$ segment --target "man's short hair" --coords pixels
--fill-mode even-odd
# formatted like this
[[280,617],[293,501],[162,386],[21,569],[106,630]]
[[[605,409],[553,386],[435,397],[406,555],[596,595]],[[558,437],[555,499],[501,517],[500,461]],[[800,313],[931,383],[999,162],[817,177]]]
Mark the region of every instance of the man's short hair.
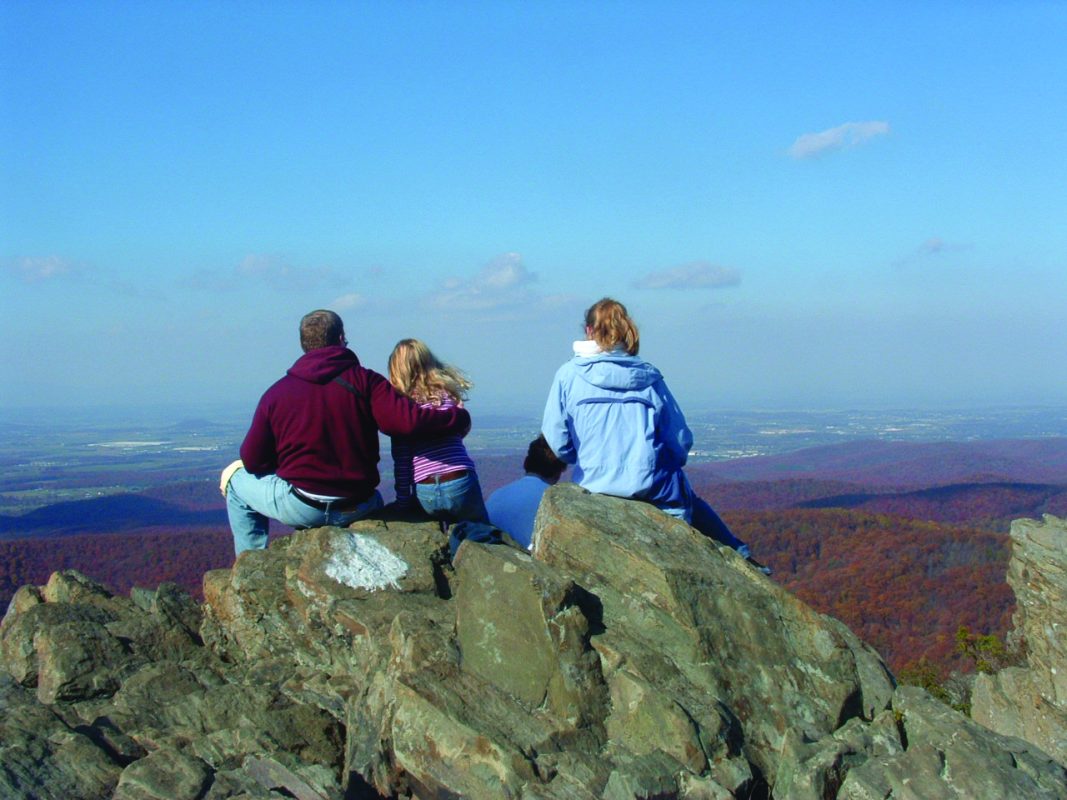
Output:
[[548,444],[543,433],[529,444],[528,451],[523,466],[526,472],[536,474],[551,482],[557,481],[567,467],[566,463],[559,459]]
[[344,331],[342,319],[334,312],[327,310],[316,310],[305,315],[302,319],[300,325],[300,341],[302,348],[305,353],[315,349],[344,343]]

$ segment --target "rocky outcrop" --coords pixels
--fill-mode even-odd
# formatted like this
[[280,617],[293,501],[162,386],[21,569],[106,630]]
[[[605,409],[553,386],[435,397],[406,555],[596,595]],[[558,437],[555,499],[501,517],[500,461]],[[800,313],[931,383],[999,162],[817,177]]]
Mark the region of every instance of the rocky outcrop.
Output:
[[993,730],[1030,741],[1055,757],[1063,764],[1067,764],[1067,521],[1046,514],[1043,521],[1015,520],[1011,528],[1012,554],[1007,577],[1018,601],[1012,636],[1015,646],[1026,653],[1026,665],[1006,668],[993,675],[981,674],[976,678],[972,699],[972,718]]
[[118,598],[77,573],[55,574],[46,587],[20,589],[0,626],[0,652],[9,677],[0,682],[0,796],[15,798],[348,798],[697,799],[746,798],[1034,797],[1067,799],[1066,770],[1033,745],[990,732],[914,689],[898,689],[881,659],[839,622],[818,614],[726,550],[647,505],[588,494],[571,484],[545,493],[535,553],[466,541],[452,566],[446,541],[433,524],[379,520],[297,533],[204,577],[205,603],[199,607],[171,585]]

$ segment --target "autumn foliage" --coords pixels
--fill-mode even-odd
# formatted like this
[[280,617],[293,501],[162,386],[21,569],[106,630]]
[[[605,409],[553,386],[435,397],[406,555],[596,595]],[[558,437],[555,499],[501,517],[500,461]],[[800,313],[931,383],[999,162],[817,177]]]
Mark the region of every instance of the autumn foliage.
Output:
[[837,509],[796,509],[771,512],[731,512],[723,515],[728,524],[776,572],[774,578],[818,610],[842,620],[881,653],[895,670],[924,658],[941,669],[973,669],[973,665],[956,651],[956,635],[959,625],[1002,636],[1009,626],[1015,599],[1004,579],[1010,552],[1006,534],[896,516]]
[[233,542],[228,528],[200,529],[175,529],[159,526],[143,528],[131,533],[105,533],[0,541],[0,600],[5,606],[16,589],[25,584],[43,585],[54,570],[76,569],[103,583],[115,592],[126,593],[134,586],[154,588],[164,581],[175,582],[200,598],[203,575],[207,570],[230,567],[233,561]]

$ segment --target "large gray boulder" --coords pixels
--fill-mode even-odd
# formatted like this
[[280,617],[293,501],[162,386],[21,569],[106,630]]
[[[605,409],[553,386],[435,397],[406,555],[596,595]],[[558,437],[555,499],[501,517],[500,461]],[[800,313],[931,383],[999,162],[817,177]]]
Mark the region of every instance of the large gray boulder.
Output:
[[546,493],[538,518],[535,552],[466,542],[452,565],[437,524],[374,520],[296,533],[205,576],[203,607],[168,586],[122,599],[74,572],[58,575],[45,587],[20,589],[0,626],[0,652],[9,677],[0,682],[0,709],[13,712],[0,725],[0,789],[3,797],[240,798],[513,798],[613,800],[684,798],[1040,797],[1067,799],[1064,769],[1034,746],[990,732],[915,690],[898,690],[880,657],[837,621],[818,614],[737,557],[651,507],[560,485]]
[[[613,700],[608,721],[623,742],[630,736],[637,751],[653,746],[655,733],[701,729],[712,760],[731,752],[731,740],[739,743],[746,756],[765,776],[775,772],[786,731],[800,731],[813,740],[824,737],[854,716],[870,719],[889,705],[894,683],[881,658],[840,622],[821,615],[754,570],[732,550],[719,548],[684,524],[645,504],[591,495],[573,488],[549,494],[541,506],[535,558],[572,577],[596,599],[598,635],[592,638]],[[672,751],[677,757],[696,742],[676,741]],[[678,758],[690,767],[700,764],[699,756]]]
[[1013,638],[1026,654],[1026,665],[1006,668],[993,675],[977,675],[972,700],[972,718],[993,730],[1032,742],[1059,760],[1060,764],[1067,764],[1067,521],[1046,514],[1043,521],[1025,519],[1013,521],[1011,528],[1012,555],[1007,577],[1016,597]]

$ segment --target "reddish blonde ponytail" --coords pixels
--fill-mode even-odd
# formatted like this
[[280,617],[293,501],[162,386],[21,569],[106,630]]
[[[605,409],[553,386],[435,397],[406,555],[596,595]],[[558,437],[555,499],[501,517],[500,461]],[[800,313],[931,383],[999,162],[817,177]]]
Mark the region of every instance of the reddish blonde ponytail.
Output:
[[638,355],[640,340],[638,328],[629,315],[624,305],[610,298],[602,298],[586,311],[585,322],[589,335],[603,351],[609,351],[620,345],[630,355]]

